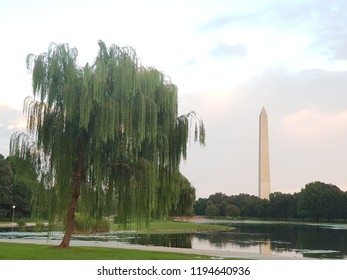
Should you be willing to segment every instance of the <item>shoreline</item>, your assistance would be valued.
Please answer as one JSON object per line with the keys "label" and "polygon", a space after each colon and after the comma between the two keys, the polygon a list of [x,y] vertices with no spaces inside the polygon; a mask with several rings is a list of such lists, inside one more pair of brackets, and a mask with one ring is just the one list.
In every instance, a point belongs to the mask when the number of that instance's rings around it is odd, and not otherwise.
{"label": "shoreline", "polygon": [[[317,258],[311,258],[300,256],[292,256],[290,254],[269,254],[254,252],[243,252],[228,250],[218,250],[182,248],[155,246],[128,244],[123,244],[116,242],[71,240],[71,246],[102,247],[106,248],[138,250],[178,253],[202,255],[213,257],[217,259],[224,258],[237,258],[255,260],[317,260]],[[217,220],[202,216],[194,216],[186,223],[206,224],[213,223],[273,223],[273,221],[238,220]],[[10,238],[8,239],[0,239],[0,242],[12,243],[35,244],[48,245],[55,246],[60,244],[60,240],[37,239],[39,240],[25,239]],[[15,224],[9,223],[5,223],[7,224],[0,223],[0,227],[10,227]],[[319,224],[322,226],[332,226],[332,224]],[[335,224],[335,226],[340,226],[342,225]],[[284,223],[282,222],[274,222],[277,223]],[[307,224],[313,224],[312,222]]]}
{"label": "shoreline", "polygon": [[[200,249],[180,248],[171,247],[153,246],[122,244],[118,244],[114,242],[105,242],[85,241],[71,240],[70,246],[100,247],[106,248],[123,249],[135,250],[150,251],[165,252],[185,254],[205,255],[206,256],[215,257],[216,259],[233,258],[237,258],[249,260],[311,260],[314,258],[294,257],[284,256],[269,254],[251,253],[231,251],[217,250],[204,250]],[[60,244],[60,240],[47,240],[11,239],[0,239],[0,242],[10,243],[29,244],[34,244],[56,246]]]}

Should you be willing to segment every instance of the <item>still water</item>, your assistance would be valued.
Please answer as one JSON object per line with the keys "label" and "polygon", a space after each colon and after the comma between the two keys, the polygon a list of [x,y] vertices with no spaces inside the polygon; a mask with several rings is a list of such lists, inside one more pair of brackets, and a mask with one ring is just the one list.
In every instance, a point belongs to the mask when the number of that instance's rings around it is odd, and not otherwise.
{"label": "still water", "polygon": [[[295,257],[304,257],[330,259],[347,259],[347,225],[343,224],[301,224],[279,223],[254,223],[236,222],[234,223],[226,223],[234,229],[229,231],[213,233],[190,233],[142,234],[130,232],[113,232],[89,235],[73,235],[73,239],[80,240],[98,242],[112,242],[118,244],[132,244],[173,247],[241,252],[268,254]],[[0,232],[0,239],[4,238],[9,239],[17,238],[28,239],[48,239],[48,232],[9,232]],[[62,232],[54,232],[49,235],[50,239],[62,240]]]}

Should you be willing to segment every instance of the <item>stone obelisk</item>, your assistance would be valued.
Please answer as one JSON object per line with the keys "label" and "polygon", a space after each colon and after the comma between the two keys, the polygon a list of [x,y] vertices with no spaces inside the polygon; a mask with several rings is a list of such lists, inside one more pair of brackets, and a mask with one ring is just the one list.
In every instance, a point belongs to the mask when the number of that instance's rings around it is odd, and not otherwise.
{"label": "stone obelisk", "polygon": [[264,107],[263,107],[260,114],[259,119],[259,187],[259,197],[263,199],[269,199],[270,191],[270,172],[269,153],[269,149],[268,126],[268,116],[266,111]]}

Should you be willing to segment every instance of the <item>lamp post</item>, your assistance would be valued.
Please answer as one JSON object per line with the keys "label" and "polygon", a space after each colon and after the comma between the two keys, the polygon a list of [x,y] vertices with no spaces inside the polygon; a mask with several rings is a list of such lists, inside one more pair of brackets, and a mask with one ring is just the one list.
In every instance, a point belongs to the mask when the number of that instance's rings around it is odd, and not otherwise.
{"label": "lamp post", "polygon": [[14,221],[15,211],[15,207],[17,206],[13,205],[12,207],[13,211],[12,216],[12,233],[13,231]]}

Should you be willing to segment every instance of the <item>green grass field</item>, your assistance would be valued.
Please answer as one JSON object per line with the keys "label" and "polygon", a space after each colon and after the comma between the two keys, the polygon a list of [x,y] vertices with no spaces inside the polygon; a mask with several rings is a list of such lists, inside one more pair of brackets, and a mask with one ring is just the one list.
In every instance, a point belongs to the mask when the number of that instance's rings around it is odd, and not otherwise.
{"label": "green grass field", "polygon": [[189,254],[168,253],[164,252],[146,251],[126,249],[103,248],[95,247],[80,247],[74,246],[67,249],[62,249],[57,247],[44,245],[9,243],[4,243],[0,242],[0,260],[208,260],[212,257]]}
{"label": "green grass field", "polygon": [[[225,231],[231,228],[227,226],[213,225],[207,224],[202,224],[186,222],[159,221],[151,221],[148,229],[143,225],[140,227],[137,226],[135,222],[129,225],[128,229],[135,230],[141,232],[149,232],[154,233],[152,232],[165,233],[172,233],[177,232],[175,233],[186,232],[200,232],[207,231],[205,232],[214,231]],[[124,230],[124,228],[117,224],[111,224],[111,230]]]}
{"label": "green grass field", "polygon": [[[214,231],[225,231],[230,229],[230,227],[221,225],[203,224],[187,222],[160,221],[151,221],[148,229],[145,225],[138,225],[134,222],[128,225],[127,230],[133,230],[141,232],[158,232],[163,233],[167,232],[171,233],[178,232],[176,233],[185,232],[198,232],[207,231],[205,232]],[[112,223],[111,226],[111,230],[126,230],[121,225]],[[9,222],[0,222],[0,226],[9,224]],[[32,222],[36,222],[38,221],[29,221]],[[43,223],[41,221],[38,222]]]}

